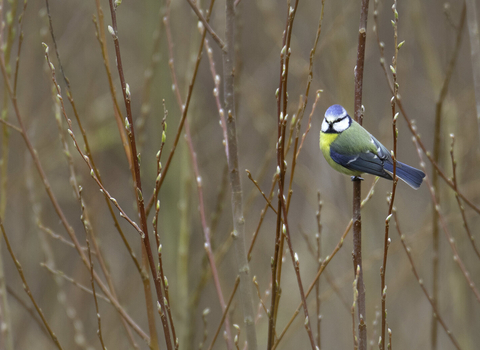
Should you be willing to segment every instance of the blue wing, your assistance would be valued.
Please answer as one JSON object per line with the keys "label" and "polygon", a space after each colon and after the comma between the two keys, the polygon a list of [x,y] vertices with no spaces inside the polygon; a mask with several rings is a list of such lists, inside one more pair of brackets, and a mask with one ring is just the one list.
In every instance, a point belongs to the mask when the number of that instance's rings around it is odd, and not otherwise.
{"label": "blue wing", "polygon": [[381,158],[375,154],[369,151],[352,155],[342,154],[337,152],[333,146],[330,150],[330,155],[333,160],[340,165],[348,169],[353,171],[357,171],[374,175],[382,177],[391,180],[392,178],[384,169],[385,158]]}
{"label": "blue wing", "polygon": [[[351,148],[344,149],[333,143],[330,148],[330,155],[333,161],[347,169],[353,171],[370,174],[382,177],[387,179],[392,180],[393,170],[393,160],[388,150],[370,134],[370,143],[374,146],[369,149],[361,149],[357,152],[352,152]],[[425,175],[422,171],[405,164],[397,161],[396,176],[413,188],[418,189]]]}

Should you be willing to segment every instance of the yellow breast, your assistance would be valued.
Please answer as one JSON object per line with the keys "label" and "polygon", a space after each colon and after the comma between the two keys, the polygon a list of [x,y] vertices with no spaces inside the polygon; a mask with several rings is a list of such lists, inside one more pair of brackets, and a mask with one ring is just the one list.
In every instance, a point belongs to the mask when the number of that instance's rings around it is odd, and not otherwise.
{"label": "yellow breast", "polygon": [[333,161],[330,156],[330,147],[331,143],[335,141],[339,134],[333,133],[326,133],[320,132],[320,148],[325,157],[328,162]]}
{"label": "yellow breast", "polygon": [[349,175],[357,176],[361,174],[361,172],[355,171],[350,170],[338,164],[331,158],[330,153],[330,145],[335,141],[339,134],[333,133],[326,133],[320,132],[320,148],[325,158],[331,167],[340,172]]}

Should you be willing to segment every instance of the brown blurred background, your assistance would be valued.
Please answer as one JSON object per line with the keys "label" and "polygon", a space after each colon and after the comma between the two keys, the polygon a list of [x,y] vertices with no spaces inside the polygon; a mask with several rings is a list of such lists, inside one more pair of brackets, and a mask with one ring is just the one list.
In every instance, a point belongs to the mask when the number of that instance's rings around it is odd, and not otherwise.
{"label": "brown blurred background", "polygon": [[[359,1],[326,1],[321,35],[313,66],[313,82],[300,134],[305,133],[316,90],[323,89],[295,171],[289,221],[294,248],[300,259],[303,282],[309,286],[319,266],[308,246],[315,248],[317,192],[321,192],[321,257],[330,255],[353,213],[351,179],[330,169],[318,148],[318,135],[325,108],[339,102],[353,115],[353,88],[359,14]],[[7,185],[0,190],[7,206],[1,214],[10,242],[35,298],[64,349],[99,349],[96,313],[93,297],[60,276],[60,271],[90,289],[90,274],[73,248],[43,232],[38,223],[68,240],[19,133],[9,128]],[[265,202],[243,170],[248,169],[267,194],[276,168],[275,148],[277,125],[275,92],[279,83],[281,42],[287,14],[287,3],[273,0],[242,1],[237,5],[236,92],[240,165],[244,194],[247,244],[256,228]],[[106,188],[131,217],[138,222],[131,175],[115,121],[111,95],[92,16],[97,16],[95,1],[50,1],[50,11],[61,62]],[[211,277],[202,289],[198,287],[206,262],[195,177],[186,143],[182,136],[159,196],[161,203],[159,222],[165,275],[169,281],[173,316],[181,349],[197,349],[204,336],[203,310],[208,308],[206,348],[210,344],[222,314]],[[141,138],[141,168],[145,197],[150,198],[156,178],[155,157],[162,138],[163,99],[168,113],[163,165],[169,154],[181,115],[172,88],[166,32],[162,19],[167,11],[165,2],[124,0],[117,10],[119,36],[125,76],[130,87],[134,120],[150,107]],[[74,118],[51,39],[45,1],[29,1],[23,19],[23,40],[18,73],[18,101],[26,128],[59,202],[82,245],[86,246],[80,208],[69,181],[70,174],[56,124],[51,75],[45,61],[42,41],[48,44],[70,119]],[[398,55],[398,88],[408,117],[414,119],[427,149],[433,150],[436,105],[455,46],[463,1],[444,2],[407,0],[399,2],[399,41],[406,40]],[[214,253],[220,252],[233,228],[223,138],[213,92],[214,85],[207,56],[204,51],[187,118],[202,180],[205,210],[212,232]],[[459,188],[475,205],[480,206],[480,158],[468,30],[465,24],[457,61],[443,106],[439,165],[449,177],[452,173],[449,133],[456,136],[455,150]],[[113,224],[101,193],[66,132],[66,122],[61,120],[91,223],[102,249],[121,303],[138,325],[148,332],[142,281]],[[388,321],[395,349],[430,349],[432,308],[417,282],[392,220],[386,278]],[[352,349],[352,233],[321,276],[321,344],[323,349]],[[438,297],[439,313],[464,349],[475,349],[480,342],[480,306],[453,258],[453,253],[440,226]],[[379,327],[377,313],[381,304],[380,273],[387,206],[386,197],[393,184],[380,179],[373,196],[363,209],[363,250],[367,304],[367,332],[373,348],[377,347]],[[427,183],[416,192],[399,182],[395,202],[403,234],[427,289],[432,295],[432,244],[433,208]],[[371,0],[368,26],[363,96],[366,111],[363,125],[388,148],[392,148],[390,93],[380,61]],[[1,258],[8,294],[9,320],[3,311],[0,319],[10,327],[15,349],[51,349],[55,346],[26,308],[31,305],[2,237]],[[309,61],[322,6],[320,1],[300,1],[293,29],[288,87],[290,116],[297,111],[300,96],[305,94]],[[186,1],[173,1],[170,6],[174,61],[180,93],[184,102],[201,38],[197,18]],[[437,193],[441,212],[474,284],[480,285],[480,262],[465,231],[454,193],[440,178]],[[270,209],[266,215],[251,257],[251,276],[256,276],[265,304],[270,307],[270,299],[264,295],[270,283],[276,216]],[[301,299],[289,255],[285,255],[277,333],[282,331]],[[117,312],[105,301],[99,300],[103,336],[108,349],[131,349]],[[392,2],[378,2],[378,33],[385,46],[385,60],[389,66],[393,53]],[[401,115],[398,120],[398,159],[420,168],[411,133]],[[227,300],[233,288],[237,269],[233,247],[217,263],[224,296]],[[310,348],[302,317],[297,318],[279,345],[279,349]],[[108,55],[121,112],[125,115],[111,37],[107,32]],[[214,5],[211,24],[220,37],[224,36],[224,1]],[[137,257],[141,255],[139,236],[124,220],[118,219]],[[260,307],[257,334],[260,349],[266,347],[268,321]],[[480,216],[466,205],[466,219],[474,237],[479,238]],[[4,85],[0,84],[3,108],[12,124],[18,125]],[[230,321],[243,326],[239,297],[232,302]],[[438,324],[437,349],[454,349],[445,332]],[[221,51],[208,34],[218,75],[222,74]],[[17,30],[10,61],[15,62],[18,45],[18,16],[23,10],[20,1],[13,25]],[[312,324],[316,332],[315,296],[308,298]],[[375,178],[366,174],[362,187],[364,197]],[[101,1],[106,25],[111,24],[108,2]],[[147,84],[145,71],[151,67],[153,55],[155,62],[151,84]],[[160,318],[156,318],[160,347],[164,348]],[[3,21],[12,6],[11,1],[3,3]],[[226,349],[222,333],[213,348]],[[59,274],[53,275],[40,263],[49,263]],[[134,335],[140,349],[148,348],[146,342]],[[243,348],[245,332],[242,328],[239,346]],[[79,140],[81,134],[75,122],[73,130]],[[428,177],[432,177],[432,165],[427,161]],[[179,249],[188,249],[186,257],[179,254]],[[203,0],[198,6],[203,9],[209,5]],[[186,238],[186,245],[179,244],[181,236]],[[255,311],[259,300],[254,291]],[[7,348],[5,335],[0,347]],[[289,168],[293,155],[286,156]],[[196,292],[200,299],[190,303]],[[100,267],[94,256],[95,270]],[[2,125],[2,143],[6,136]]]}

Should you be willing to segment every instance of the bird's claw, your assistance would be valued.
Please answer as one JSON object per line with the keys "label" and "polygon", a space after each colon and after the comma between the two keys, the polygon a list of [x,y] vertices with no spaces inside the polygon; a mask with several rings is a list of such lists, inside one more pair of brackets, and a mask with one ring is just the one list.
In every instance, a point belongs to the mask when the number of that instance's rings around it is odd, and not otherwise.
{"label": "bird's claw", "polygon": [[362,177],[358,176],[351,176],[351,181],[363,181],[364,179]]}

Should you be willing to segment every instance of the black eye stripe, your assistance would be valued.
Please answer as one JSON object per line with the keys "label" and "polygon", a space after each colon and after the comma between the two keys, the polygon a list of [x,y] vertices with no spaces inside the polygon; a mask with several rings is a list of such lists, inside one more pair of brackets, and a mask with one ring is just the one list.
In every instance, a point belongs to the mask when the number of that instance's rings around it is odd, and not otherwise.
{"label": "black eye stripe", "polygon": [[327,120],[327,123],[330,125],[332,125],[336,123],[340,122],[346,118],[348,117],[346,116],[343,117],[339,119],[334,120],[336,121],[330,122]]}

